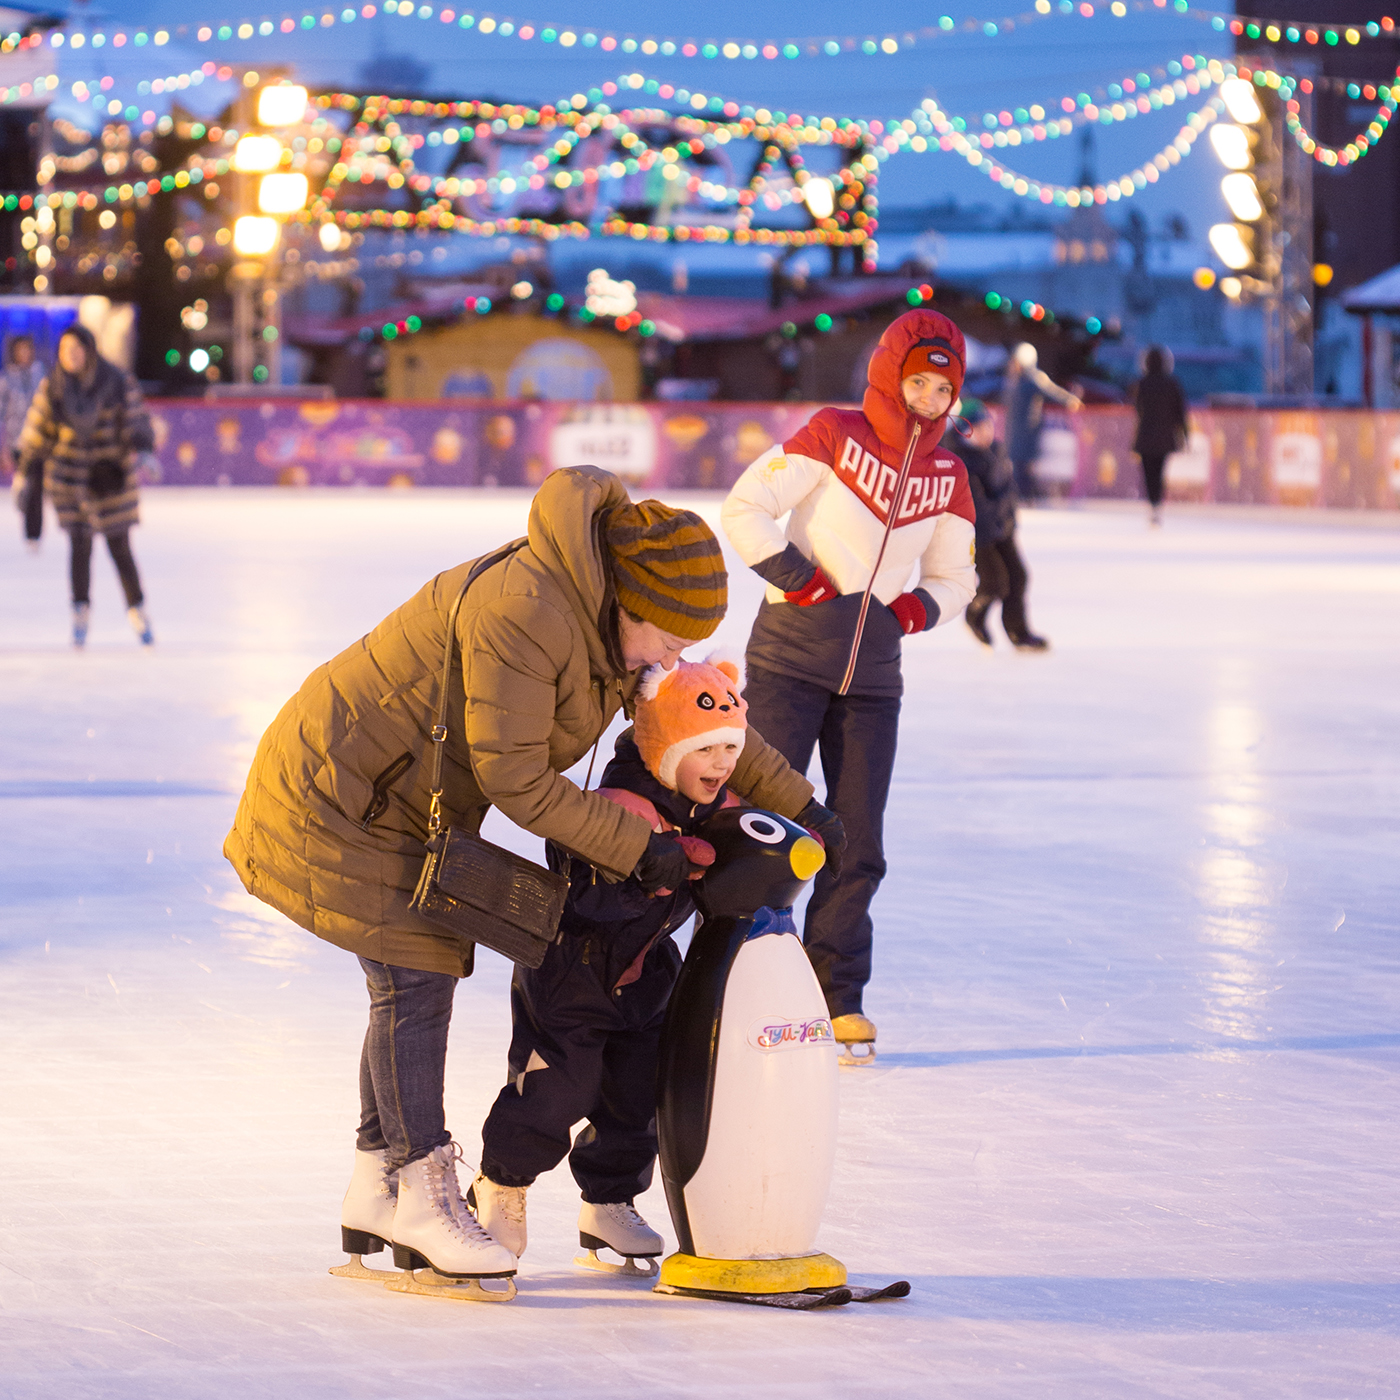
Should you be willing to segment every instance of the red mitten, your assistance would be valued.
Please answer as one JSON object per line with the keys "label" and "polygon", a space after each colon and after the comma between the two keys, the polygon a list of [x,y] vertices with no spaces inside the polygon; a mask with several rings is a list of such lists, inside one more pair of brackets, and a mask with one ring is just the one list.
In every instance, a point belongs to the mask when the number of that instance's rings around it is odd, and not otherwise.
{"label": "red mitten", "polygon": [[639,795],[627,790],[599,788],[595,790],[598,795],[645,819],[652,830],[658,832],[664,829],[664,824],[659,814],[651,801]]}
{"label": "red mitten", "polygon": [[[715,863],[716,853],[711,844],[698,837],[680,836],[679,841],[688,858],[693,865],[708,867]],[[688,876],[692,880],[702,879],[703,871],[697,871]]]}
{"label": "red mitten", "polygon": [[927,615],[924,605],[914,593],[907,592],[900,595],[888,606],[900,624],[904,634],[909,635],[923,631],[927,623]]}
{"label": "red mitten", "polygon": [[829,601],[839,596],[839,591],[818,565],[810,581],[801,589],[784,593],[786,601],[805,607]]}

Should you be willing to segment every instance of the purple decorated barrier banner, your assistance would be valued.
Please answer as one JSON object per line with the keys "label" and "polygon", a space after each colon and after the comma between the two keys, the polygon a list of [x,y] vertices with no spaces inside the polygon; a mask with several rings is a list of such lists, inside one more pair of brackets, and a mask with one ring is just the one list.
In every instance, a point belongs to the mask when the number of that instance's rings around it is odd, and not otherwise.
{"label": "purple decorated barrier banner", "polygon": [[[166,486],[388,487],[537,486],[551,470],[585,462],[613,471],[634,489],[726,489],[759,453],[793,435],[820,405],[788,403],[727,403],[389,402],[377,400],[248,400],[227,401],[151,400],[158,450]],[[1167,461],[1167,490],[1172,499],[1208,502],[1384,509],[1400,507],[1400,413],[1356,410],[1193,409],[1190,444]],[[1073,415],[1047,410],[1035,473],[1051,497],[1139,499],[1142,495],[1141,467],[1131,449],[1135,418],[1130,408],[1098,406]]]}

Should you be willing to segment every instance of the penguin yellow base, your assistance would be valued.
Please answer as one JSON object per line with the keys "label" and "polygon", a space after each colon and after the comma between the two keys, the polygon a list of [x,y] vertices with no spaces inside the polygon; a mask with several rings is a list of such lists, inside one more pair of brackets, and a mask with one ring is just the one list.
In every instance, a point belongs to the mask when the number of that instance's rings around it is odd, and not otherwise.
{"label": "penguin yellow base", "polygon": [[841,1287],[847,1283],[847,1271],[842,1263],[824,1253],[789,1258],[736,1260],[713,1259],[677,1252],[663,1260],[656,1291],[669,1291],[673,1289],[697,1290],[709,1293],[768,1294],[800,1293],[812,1289]]}

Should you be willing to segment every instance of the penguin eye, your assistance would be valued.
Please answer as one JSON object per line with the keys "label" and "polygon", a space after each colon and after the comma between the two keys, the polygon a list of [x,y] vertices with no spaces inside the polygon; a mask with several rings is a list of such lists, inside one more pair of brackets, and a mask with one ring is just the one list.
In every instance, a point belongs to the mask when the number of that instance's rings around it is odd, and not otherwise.
{"label": "penguin eye", "polygon": [[716,706],[716,702],[713,696],[708,692],[701,692],[698,696],[696,702],[699,708],[706,710],[713,710]]}

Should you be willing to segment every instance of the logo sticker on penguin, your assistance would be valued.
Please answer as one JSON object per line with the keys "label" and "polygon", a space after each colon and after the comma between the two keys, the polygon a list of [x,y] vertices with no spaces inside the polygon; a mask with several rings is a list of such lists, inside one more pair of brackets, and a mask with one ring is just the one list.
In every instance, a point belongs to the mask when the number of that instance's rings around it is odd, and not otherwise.
{"label": "logo sticker on penguin", "polygon": [[750,1025],[748,1037],[749,1043],[759,1050],[771,1052],[793,1050],[809,1045],[834,1043],[834,1032],[830,1019],[792,1020],[780,1018],[761,1018]]}

